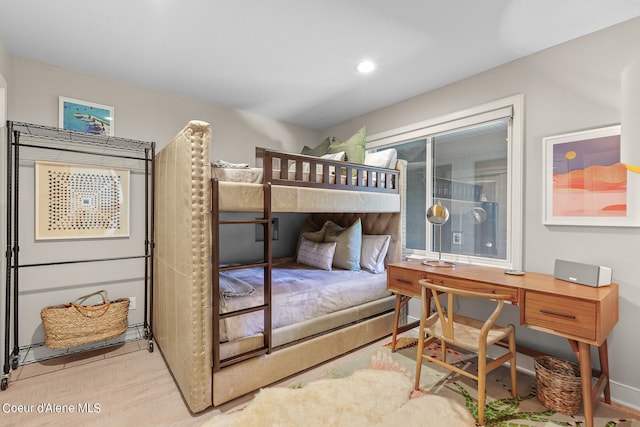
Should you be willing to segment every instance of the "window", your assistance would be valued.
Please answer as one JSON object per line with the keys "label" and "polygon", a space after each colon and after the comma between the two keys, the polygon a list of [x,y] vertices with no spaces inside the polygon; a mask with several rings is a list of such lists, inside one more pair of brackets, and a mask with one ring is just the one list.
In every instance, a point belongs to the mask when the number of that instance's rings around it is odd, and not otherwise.
{"label": "window", "polygon": [[[368,137],[367,148],[371,150],[397,149],[399,159],[407,160],[405,212],[405,256],[410,257],[436,259],[441,249],[443,260],[465,263],[483,264],[512,269],[522,269],[522,95],[508,98],[442,117]],[[426,209],[437,202],[449,209],[449,220],[441,226],[431,225],[426,218]]]}

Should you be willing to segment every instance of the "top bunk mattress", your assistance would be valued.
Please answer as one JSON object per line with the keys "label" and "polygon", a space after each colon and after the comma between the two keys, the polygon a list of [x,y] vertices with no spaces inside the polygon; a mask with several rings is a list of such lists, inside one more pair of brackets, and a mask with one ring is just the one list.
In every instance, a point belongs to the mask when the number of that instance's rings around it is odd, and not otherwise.
{"label": "top bunk mattress", "polygon": [[255,168],[251,167],[241,168],[217,167],[213,164],[211,168],[212,177],[225,182],[232,182],[248,184],[262,184],[264,175],[262,168]]}
{"label": "top bunk mattress", "polygon": [[[232,212],[264,212],[264,182],[271,183],[271,212],[346,212],[397,213],[401,211],[401,198],[406,177],[406,161],[400,160],[395,163],[395,169],[388,169],[373,165],[359,164],[258,148],[255,154],[267,168],[234,169],[213,167],[210,158],[211,127],[207,122],[191,121],[171,142],[156,154],[157,171],[156,178],[159,193],[170,191],[175,198],[197,197],[205,209],[212,201],[214,210]],[[190,210],[194,209],[194,200],[179,200],[179,205],[186,203]],[[323,188],[333,180],[335,184],[328,188]],[[321,180],[317,174],[308,171],[322,172]],[[336,184],[336,176],[341,178]]]}
{"label": "top bunk mattress", "polygon": [[[400,212],[401,206],[401,200],[399,194],[357,191],[274,185],[272,189],[271,206],[273,212],[368,212],[372,213],[391,212]],[[222,181],[218,183],[220,196],[218,201],[219,211],[244,212],[262,212],[264,208],[263,200],[264,196],[264,185]]]}
{"label": "top bunk mattress", "polygon": [[[290,163],[287,172],[283,173],[278,169],[267,170],[271,176],[268,181],[272,183],[271,208],[273,212],[401,212],[401,195],[403,191],[406,168],[406,161],[398,160],[395,164],[395,171],[401,172],[396,176],[376,170],[362,170],[357,177],[355,170],[335,169],[342,166],[324,166],[304,165],[304,169],[296,170],[295,163]],[[211,166],[211,176],[216,180],[219,191],[218,206],[220,211],[257,212],[263,211],[265,168],[228,168]],[[331,188],[323,188],[324,183],[330,184]],[[315,168],[316,174],[308,173]]]}

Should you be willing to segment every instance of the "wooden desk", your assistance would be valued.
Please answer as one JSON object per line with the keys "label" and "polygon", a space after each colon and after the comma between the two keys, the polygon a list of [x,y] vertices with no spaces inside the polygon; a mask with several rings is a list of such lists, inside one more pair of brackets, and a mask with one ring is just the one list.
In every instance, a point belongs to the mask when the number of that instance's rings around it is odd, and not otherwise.
{"label": "wooden desk", "polygon": [[[459,265],[454,268],[432,267],[424,265],[419,261],[403,261],[388,266],[388,289],[396,294],[396,301],[392,347],[394,351],[398,329],[399,310],[413,297],[421,299],[421,291],[418,280],[425,279],[451,287],[512,295],[511,302],[520,307],[520,325],[562,337],[567,339],[579,362],[582,386],[584,415],[588,427],[593,426],[593,409],[599,395],[604,389],[604,401],[611,404],[610,394],[607,337],[617,322],[619,308],[617,284],[596,288],[559,280],[550,275],[529,272],[522,276],[507,275],[499,268],[465,265]],[[590,352],[590,345],[598,346],[600,369],[597,381],[592,388],[592,370]]]}

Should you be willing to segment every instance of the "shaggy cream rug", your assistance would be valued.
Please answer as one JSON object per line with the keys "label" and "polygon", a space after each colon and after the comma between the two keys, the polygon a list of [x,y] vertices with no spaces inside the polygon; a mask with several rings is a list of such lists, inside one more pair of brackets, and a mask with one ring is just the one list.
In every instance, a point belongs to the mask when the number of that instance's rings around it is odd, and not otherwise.
{"label": "shaggy cream rug", "polygon": [[223,414],[215,414],[202,425],[211,427],[226,426],[324,426],[387,426],[391,427],[430,426],[438,427],[475,426],[475,422],[467,409],[455,401],[434,395],[427,395],[420,393],[413,393],[413,381],[404,374],[396,371],[362,369],[345,378],[315,380],[300,388],[290,388],[276,387],[263,389],[242,409]]}

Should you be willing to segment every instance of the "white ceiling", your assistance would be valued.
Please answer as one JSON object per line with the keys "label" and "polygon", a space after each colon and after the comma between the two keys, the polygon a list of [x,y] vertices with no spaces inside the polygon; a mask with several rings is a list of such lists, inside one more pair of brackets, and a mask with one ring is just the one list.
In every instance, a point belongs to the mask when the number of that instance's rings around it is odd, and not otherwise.
{"label": "white ceiling", "polygon": [[[98,1],[76,0],[0,0],[0,37],[10,54],[69,69],[246,111],[316,129],[322,129],[530,54],[640,15],[640,0],[224,0],[120,0]],[[377,71],[361,76],[355,70],[356,62],[369,58],[378,64]]]}

